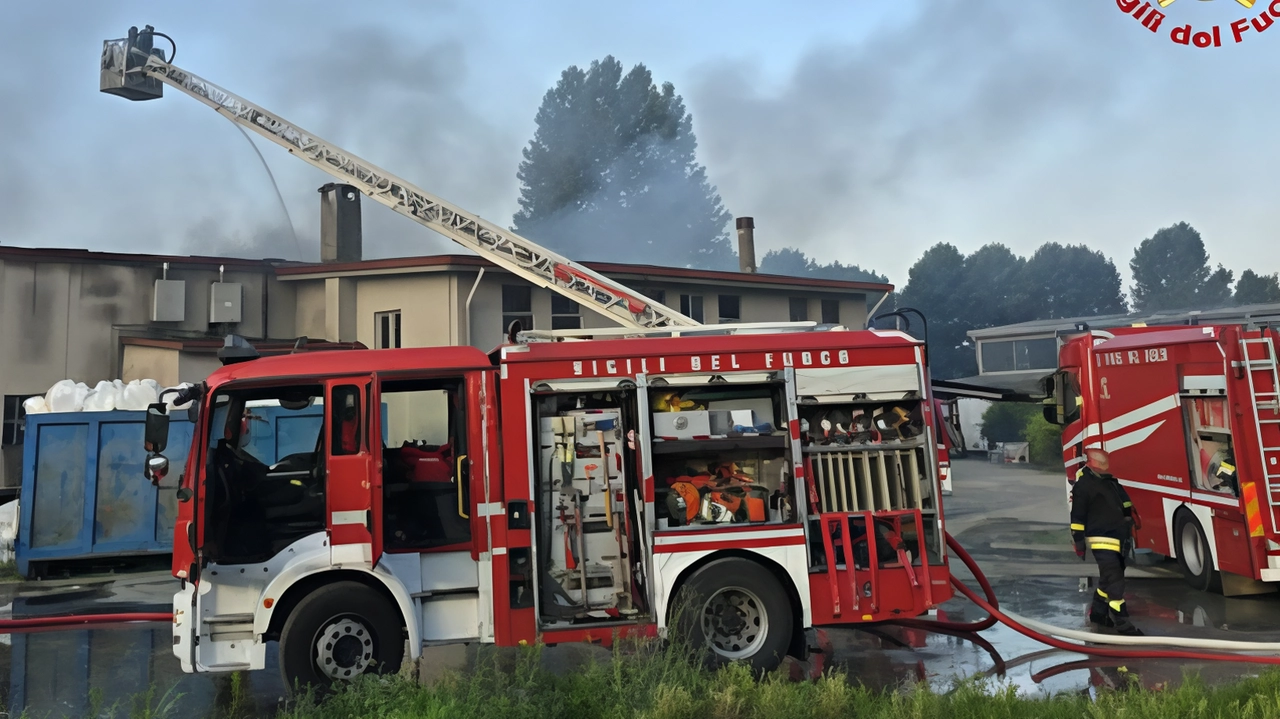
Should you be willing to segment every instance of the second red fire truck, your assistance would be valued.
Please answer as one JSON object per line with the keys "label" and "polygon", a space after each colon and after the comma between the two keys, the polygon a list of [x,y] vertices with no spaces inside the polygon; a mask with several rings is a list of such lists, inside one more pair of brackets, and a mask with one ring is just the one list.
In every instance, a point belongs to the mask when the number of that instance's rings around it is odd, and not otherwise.
{"label": "second red fire truck", "polygon": [[1176,558],[1189,584],[1202,590],[1214,589],[1233,595],[1275,591],[1280,584],[1280,379],[1277,375],[1276,331],[1270,328],[1225,325],[1142,327],[1082,331],[1068,338],[1060,349],[1060,367],[1050,383],[1055,405],[1046,409],[1046,418],[1063,426],[1063,449],[1069,487],[1084,461],[1083,450],[1099,446],[1109,451],[1111,470],[1128,492],[1141,523],[1135,531],[1136,549]]}

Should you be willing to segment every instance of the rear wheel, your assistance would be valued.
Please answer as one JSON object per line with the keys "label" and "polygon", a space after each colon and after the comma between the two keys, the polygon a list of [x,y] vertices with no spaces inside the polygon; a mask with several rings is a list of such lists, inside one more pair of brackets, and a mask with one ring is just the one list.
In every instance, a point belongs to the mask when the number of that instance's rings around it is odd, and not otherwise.
{"label": "rear wheel", "polygon": [[676,623],[693,647],[706,650],[709,663],[716,667],[734,661],[745,661],[756,671],[770,671],[780,664],[790,644],[793,630],[793,609],[787,594],[774,575],[758,563],[739,558],[729,558],[714,561],[696,571],[682,587],[673,608],[680,614]]}
{"label": "rear wheel", "polygon": [[1188,585],[1200,591],[1213,591],[1219,583],[1219,575],[1213,568],[1213,560],[1210,546],[1199,522],[1191,512],[1181,511],[1175,520],[1174,533],[1179,566]]}
{"label": "rear wheel", "polygon": [[279,645],[281,673],[289,691],[312,686],[321,691],[331,688],[335,683],[348,681],[362,674],[391,674],[399,670],[404,654],[403,628],[400,622],[398,609],[381,594],[373,589],[357,582],[344,581],[320,587],[302,600],[294,609],[284,624]]}

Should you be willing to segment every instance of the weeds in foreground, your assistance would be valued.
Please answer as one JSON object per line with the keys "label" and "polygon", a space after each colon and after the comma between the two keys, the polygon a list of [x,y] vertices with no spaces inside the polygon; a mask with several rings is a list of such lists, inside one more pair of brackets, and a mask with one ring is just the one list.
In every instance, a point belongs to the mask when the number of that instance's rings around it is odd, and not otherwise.
{"label": "weeds in foreground", "polygon": [[1280,670],[1212,689],[1191,674],[1178,687],[1160,691],[1145,690],[1134,678],[1123,688],[1034,699],[1020,694],[1016,686],[975,679],[957,682],[950,692],[940,693],[923,684],[886,692],[873,689],[844,674],[830,671],[815,682],[793,682],[778,673],[759,677],[738,663],[714,670],[702,667],[688,647],[649,640],[622,640],[608,659],[561,672],[540,645],[505,651],[486,646],[469,674],[451,674],[432,687],[422,687],[402,677],[366,678],[321,701],[304,700],[278,715],[292,719],[322,719],[373,716],[389,719],[409,718],[546,719],[565,717],[672,719],[833,719],[837,717],[937,719],[1040,718],[1139,719],[1171,717],[1201,719],[1249,719],[1280,718]]}
{"label": "weeds in foreground", "polygon": [[[883,690],[866,686],[845,670],[833,669],[816,681],[792,682],[780,672],[759,676],[740,663],[716,669],[705,667],[689,643],[678,640],[619,639],[610,652],[596,648],[582,652],[564,647],[553,649],[539,645],[512,648],[480,647],[467,671],[447,673],[433,687],[418,686],[411,670],[384,677],[365,677],[325,697],[305,692],[275,714],[282,719],[346,719],[353,717],[444,719],[554,719],[639,717],[643,719],[899,719],[1165,719],[1280,719],[1280,669],[1222,687],[1209,687],[1195,675],[1187,675],[1176,688],[1145,690],[1134,673],[1121,671],[1121,686],[1033,699],[1020,693],[1015,685],[980,678],[958,681],[944,693],[922,683]],[[240,674],[226,676],[213,706],[179,702],[176,686],[163,693],[156,687],[106,708],[101,690],[90,691],[86,716],[137,719],[208,716],[233,719],[258,715]],[[594,658],[579,662],[573,660],[594,653]]]}
{"label": "weeds in foreground", "polygon": [[0,583],[19,582],[25,579],[18,571],[16,567],[16,561],[9,561],[5,562],[0,562]]}

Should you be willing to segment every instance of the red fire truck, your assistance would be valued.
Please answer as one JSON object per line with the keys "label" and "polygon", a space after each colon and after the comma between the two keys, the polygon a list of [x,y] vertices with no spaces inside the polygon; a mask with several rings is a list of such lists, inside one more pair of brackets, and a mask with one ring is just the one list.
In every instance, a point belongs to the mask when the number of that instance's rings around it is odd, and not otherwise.
{"label": "red fire truck", "polygon": [[1215,326],[1137,327],[1083,331],[1067,338],[1060,351],[1060,367],[1049,383],[1054,403],[1045,410],[1046,419],[1063,426],[1063,445],[1068,491],[1084,460],[1083,450],[1100,446],[1110,453],[1111,470],[1125,487],[1141,520],[1135,536],[1136,549],[1176,558],[1187,581],[1194,587],[1235,595],[1274,591],[1280,579],[1279,506],[1280,494],[1280,381],[1277,377],[1275,330],[1228,325]]}
{"label": "red fire truck", "polygon": [[[369,197],[439,232],[536,285],[548,288],[615,320],[616,329],[511,333],[508,343],[489,354],[470,347],[318,352],[259,358],[245,341],[228,337],[223,368],[175,398],[196,424],[180,488],[172,571],[182,584],[174,599],[174,652],[188,672],[264,668],[267,642],[277,640],[286,681],[322,684],[395,668],[430,645],[611,640],[616,635],[661,633],[678,620],[715,661],[742,660],[762,669],[808,651],[816,627],[917,616],[951,598],[939,482],[946,447],[935,420],[922,343],[903,333],[798,323],[705,326],[436,197],[165,60],[149,27],[103,45],[102,90],[136,100],[159,98],[164,84],[190,95]],[[166,404],[147,410],[148,476],[158,483],[168,475]],[[278,418],[273,428],[253,420],[266,406]],[[270,442],[272,465],[254,454]]]}

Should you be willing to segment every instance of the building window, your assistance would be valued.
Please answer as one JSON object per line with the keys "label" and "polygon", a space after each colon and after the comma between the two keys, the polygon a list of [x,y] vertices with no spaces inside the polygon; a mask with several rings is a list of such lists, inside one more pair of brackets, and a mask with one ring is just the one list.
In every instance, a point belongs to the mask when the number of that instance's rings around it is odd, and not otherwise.
{"label": "building window", "polygon": [[1057,340],[1051,337],[1034,339],[980,342],[981,370],[983,374],[987,373],[1047,369],[1056,369],[1058,365],[1057,359]]}
{"label": "building window", "polygon": [[573,330],[582,328],[582,320],[579,303],[553,292],[551,300],[552,324],[552,330]]}
{"label": "building window", "polygon": [[530,330],[534,329],[532,309],[532,287],[528,285],[502,285],[502,309],[503,313],[502,328],[504,335],[512,322],[519,322],[521,330]]}
{"label": "building window", "polygon": [[401,337],[401,310],[390,311],[375,313],[375,348],[381,349],[402,348]]}
{"label": "building window", "polygon": [[834,299],[825,299],[821,301],[821,322],[824,324],[839,324],[839,301]]}
{"label": "building window", "polygon": [[644,295],[651,299],[658,304],[666,305],[666,301],[665,290],[659,289],[652,289],[644,291]]}
{"label": "building window", "polygon": [[737,323],[741,322],[741,297],[736,295],[718,295],[718,314],[720,323]]}
{"label": "building window", "polygon": [[3,426],[0,435],[0,445],[7,446],[23,444],[25,433],[25,409],[23,405],[25,400],[36,395],[8,395],[3,397]]}
{"label": "building window", "polygon": [[808,321],[808,298],[793,297],[789,299],[789,313],[791,322],[801,322]]}
{"label": "building window", "polygon": [[704,323],[703,306],[703,297],[699,296],[682,294],[680,297],[680,313],[699,323]]}

